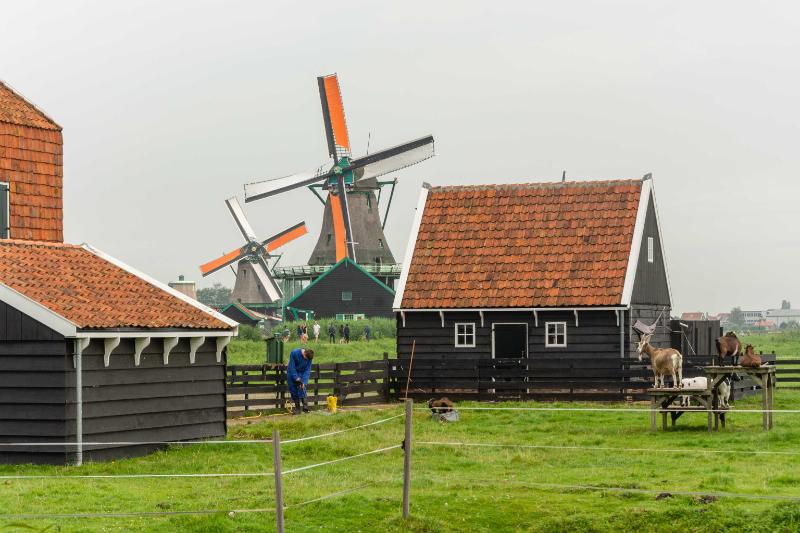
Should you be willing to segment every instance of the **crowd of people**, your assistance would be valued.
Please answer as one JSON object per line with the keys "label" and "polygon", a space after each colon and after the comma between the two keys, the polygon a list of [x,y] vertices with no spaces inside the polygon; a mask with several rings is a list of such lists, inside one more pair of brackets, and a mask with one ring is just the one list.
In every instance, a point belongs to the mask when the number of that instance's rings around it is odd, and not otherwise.
{"label": "crowd of people", "polygon": [[[348,323],[339,323],[338,330],[334,322],[330,322],[327,329],[328,339],[329,343],[336,343],[338,334],[338,342],[345,344],[349,343],[351,339],[351,330]],[[308,326],[306,322],[302,322],[297,324],[295,331],[295,337],[302,343],[308,343],[310,339],[308,330]],[[318,321],[314,321],[311,330],[314,342],[320,343],[321,326]],[[365,324],[363,328],[363,339],[369,342],[372,338],[372,331],[369,324]],[[283,329],[283,339],[285,342],[291,340],[292,334],[288,326]]]}

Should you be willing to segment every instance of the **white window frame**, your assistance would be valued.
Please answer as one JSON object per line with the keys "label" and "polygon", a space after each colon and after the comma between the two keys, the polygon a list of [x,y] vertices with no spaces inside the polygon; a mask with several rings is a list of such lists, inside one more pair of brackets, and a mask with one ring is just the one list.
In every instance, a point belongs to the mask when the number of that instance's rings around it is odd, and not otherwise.
{"label": "white window frame", "polygon": [[[456,322],[454,325],[454,346],[457,348],[472,348],[476,347],[476,340],[477,334],[476,327],[476,323],[472,322],[464,323],[466,322]],[[459,343],[459,326],[472,326],[472,331],[471,333],[472,337],[472,343]],[[463,337],[468,337],[470,334],[465,331],[465,332],[460,335]]]}
{"label": "white window frame", "polygon": [[[5,228],[0,228],[0,238],[11,238],[10,231],[10,221],[11,217],[10,208],[10,197],[11,193],[10,188],[10,182],[0,182],[0,187],[5,187],[6,191],[6,199],[5,206],[1,206],[5,209],[6,217],[6,224],[7,224]],[[6,235],[3,237],[4,232]]]}
{"label": "white window frame", "polygon": [[[352,301],[353,297],[352,291],[341,291],[341,301]],[[349,295],[349,297],[345,299],[345,295]]]}
{"label": "white window frame", "polygon": [[[545,322],[545,346],[549,348],[550,347],[567,347],[567,321],[555,321],[553,322]],[[551,325],[556,327],[560,325],[563,326],[563,343],[550,343],[550,329]],[[555,336],[557,340],[559,334],[556,328]]]}
{"label": "white window frame", "polygon": [[648,237],[647,240],[647,259],[648,263],[653,263],[654,261],[654,237]]}

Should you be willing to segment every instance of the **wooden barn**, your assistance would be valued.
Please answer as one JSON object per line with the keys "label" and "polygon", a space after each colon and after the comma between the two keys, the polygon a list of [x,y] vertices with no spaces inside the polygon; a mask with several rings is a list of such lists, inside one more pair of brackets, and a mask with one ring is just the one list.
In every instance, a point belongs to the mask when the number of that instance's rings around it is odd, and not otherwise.
{"label": "wooden barn", "polygon": [[[166,442],[225,436],[225,352],[227,343],[236,332],[236,322],[87,245],[78,246],[62,243],[62,128],[23,98],[0,82],[0,262],[0,463],[80,463],[85,459],[102,460],[147,453]],[[52,446],[30,445],[53,442]]]}
{"label": "wooden barn", "polygon": [[393,317],[392,305],[395,294],[393,290],[349,258],[344,258],[334,265],[286,303],[287,310],[296,309],[304,311],[312,311],[315,318],[335,318],[339,320],[352,320],[371,317]]}
{"label": "wooden barn", "polygon": [[[638,337],[632,328],[638,319],[649,325],[659,321],[653,345],[670,346],[669,324],[671,296],[652,180],[650,174],[639,180],[527,183],[518,185],[423,187],[409,240],[407,267],[403,272],[393,306],[398,316],[398,358],[410,358],[413,343],[415,367],[435,360],[438,376],[456,375],[469,359],[491,366],[492,359],[516,359],[522,362],[525,380],[568,370],[574,377],[576,368],[597,369],[597,377],[605,374],[599,368],[608,367],[619,371],[619,360],[635,356]],[[585,370],[583,377],[590,377],[595,370]]]}
{"label": "wooden barn", "polygon": [[247,325],[253,327],[261,327],[265,334],[269,334],[274,328],[280,326],[281,319],[273,315],[267,315],[251,309],[238,302],[232,302],[220,310],[221,314],[236,321],[237,323]]}

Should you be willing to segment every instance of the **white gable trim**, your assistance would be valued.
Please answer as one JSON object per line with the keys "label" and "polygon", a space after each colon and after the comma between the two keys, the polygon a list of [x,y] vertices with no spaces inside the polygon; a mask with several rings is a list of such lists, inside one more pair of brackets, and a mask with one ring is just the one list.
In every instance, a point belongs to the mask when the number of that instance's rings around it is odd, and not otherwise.
{"label": "white gable trim", "polygon": [[392,308],[396,311],[400,310],[405,288],[417,241],[418,234],[430,187],[428,183],[423,183],[416,210],[404,257],[404,264]]}
{"label": "white gable trim", "polygon": [[635,277],[640,254],[645,222],[652,189],[652,178],[643,179],[642,184],[636,220],[634,228],[630,251],[622,294],[621,304],[626,306],[630,305]]}
{"label": "white gable trim", "polygon": [[65,337],[76,337],[77,325],[39,303],[20,293],[7,285],[0,283],[0,300],[60,334]]}
{"label": "white gable trim", "polygon": [[140,278],[154,286],[206,313],[234,328],[238,328],[238,322],[225,316],[211,308],[155,279],[123,262],[101,251],[86,243],[83,243],[82,247],[97,256]]}

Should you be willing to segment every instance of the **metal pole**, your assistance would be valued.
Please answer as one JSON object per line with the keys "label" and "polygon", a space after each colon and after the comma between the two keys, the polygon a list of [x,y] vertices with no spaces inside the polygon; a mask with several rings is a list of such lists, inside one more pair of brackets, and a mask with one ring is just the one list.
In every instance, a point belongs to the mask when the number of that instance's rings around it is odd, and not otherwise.
{"label": "metal pole", "polygon": [[278,430],[274,428],[273,433],[274,477],[275,479],[275,495],[276,517],[276,525],[278,533],[284,533],[284,510],[282,490],[281,460],[280,449],[280,434]]}
{"label": "metal pole", "polygon": [[82,390],[82,359],[83,339],[75,339],[74,344],[75,349],[76,389],[76,441],[77,445],[76,454],[76,466],[81,466],[83,462],[83,446],[82,439],[83,435]]}
{"label": "metal pole", "polygon": [[403,500],[403,518],[408,519],[410,515],[410,484],[411,462],[412,431],[413,413],[413,400],[406,399],[405,402],[405,437],[403,442],[404,458]]}

